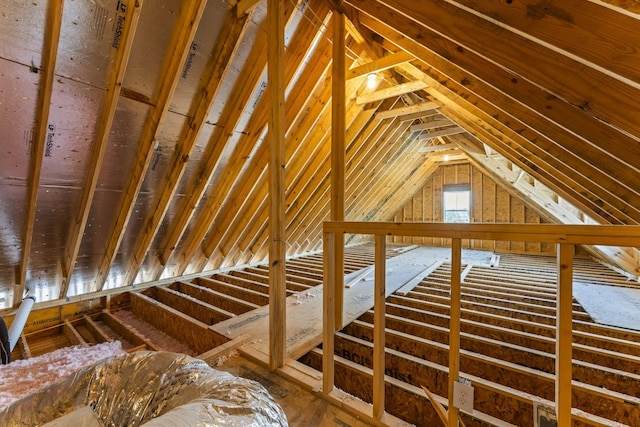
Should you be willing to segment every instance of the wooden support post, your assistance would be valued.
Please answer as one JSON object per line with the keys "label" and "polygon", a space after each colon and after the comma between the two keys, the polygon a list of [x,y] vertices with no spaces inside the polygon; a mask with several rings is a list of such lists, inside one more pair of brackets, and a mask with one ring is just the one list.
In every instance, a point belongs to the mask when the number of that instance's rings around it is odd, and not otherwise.
{"label": "wooden support post", "polygon": [[457,427],[458,423],[458,410],[453,404],[454,398],[453,394],[454,384],[458,379],[459,372],[460,346],[460,328],[461,306],[461,257],[462,251],[460,238],[453,238],[451,250],[451,284],[450,290],[451,294],[449,348],[449,363],[448,396],[449,401],[448,410],[448,427]]}
{"label": "wooden support post", "polygon": [[[345,147],[346,125],[346,97],[345,84],[346,80],[345,39],[345,15],[336,11],[332,15],[333,33],[333,40],[332,85],[331,168],[331,220],[336,221],[343,221],[345,208]],[[344,263],[344,233],[336,236],[337,243],[335,246],[336,268],[338,272],[335,279],[336,295],[336,309],[335,313],[336,319],[335,325],[339,330],[343,325]]]}
{"label": "wooden support post", "polygon": [[375,251],[374,312],[373,385],[373,415],[375,419],[381,419],[384,414],[385,386],[385,298],[386,276],[386,235],[375,235]]}
{"label": "wooden support post", "polygon": [[269,332],[270,366],[272,370],[283,366],[286,352],[286,274],[285,267],[286,247],[285,224],[285,184],[284,180],[285,158],[284,144],[285,140],[284,105],[285,82],[284,77],[284,0],[268,0],[269,41],[268,48],[268,82],[270,101],[269,131],[270,156],[269,161],[270,215],[269,224],[270,230],[269,273],[269,317],[270,327]]}
{"label": "wooden support post", "polygon": [[323,373],[322,375],[323,381],[322,385],[324,394],[328,394],[333,390],[334,384],[334,349],[335,317],[335,288],[334,284],[336,277],[335,249],[336,245],[336,233],[323,233],[323,240],[324,277],[323,290]]}
{"label": "wooden support post", "polygon": [[558,244],[557,254],[557,283],[556,347],[556,374],[555,393],[557,422],[559,426],[571,426],[572,393],[572,291],[573,269],[573,258],[574,246],[570,244]]}

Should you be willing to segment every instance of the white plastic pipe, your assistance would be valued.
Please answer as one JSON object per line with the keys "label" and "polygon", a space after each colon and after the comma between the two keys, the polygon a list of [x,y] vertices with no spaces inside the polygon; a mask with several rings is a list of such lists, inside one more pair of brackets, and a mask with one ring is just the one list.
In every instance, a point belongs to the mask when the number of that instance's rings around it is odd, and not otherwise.
{"label": "white plastic pipe", "polygon": [[14,349],[25,325],[29,314],[35,302],[35,297],[32,291],[28,288],[27,295],[23,300],[9,328],[8,333],[9,337],[10,351]]}

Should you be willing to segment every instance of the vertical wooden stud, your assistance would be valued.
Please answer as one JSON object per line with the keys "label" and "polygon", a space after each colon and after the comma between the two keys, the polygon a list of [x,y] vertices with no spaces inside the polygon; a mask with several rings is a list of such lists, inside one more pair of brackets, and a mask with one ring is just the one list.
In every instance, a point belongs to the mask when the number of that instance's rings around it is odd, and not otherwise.
{"label": "vertical wooden stud", "polygon": [[449,363],[448,396],[449,401],[448,410],[448,427],[457,427],[458,423],[458,410],[453,404],[454,398],[453,394],[454,384],[458,379],[459,373],[460,331],[461,303],[461,255],[462,251],[460,238],[453,238],[451,242],[451,284],[450,290],[451,294],[449,352]]}
{"label": "vertical wooden stud", "polygon": [[385,299],[386,277],[386,235],[375,235],[375,255],[374,310],[373,379],[373,415],[375,419],[381,419],[384,413],[385,383]]}
{"label": "vertical wooden stud", "polygon": [[571,391],[572,375],[572,293],[573,267],[573,258],[574,246],[570,244],[558,244],[557,253],[557,271],[557,305],[556,328],[556,372],[555,395],[557,420],[558,426],[571,426],[572,395]]}
{"label": "vertical wooden stud", "polygon": [[324,272],[323,295],[323,377],[323,393],[328,394],[333,390],[334,384],[334,344],[335,322],[335,289],[334,282],[337,276],[336,271],[335,255],[336,237],[336,233],[323,233],[323,252]]}
{"label": "vertical wooden stud", "polygon": [[[345,175],[345,147],[346,125],[346,96],[345,91],[346,71],[345,48],[345,15],[335,10],[332,17],[333,30],[332,89],[331,164],[331,221],[344,221]],[[341,329],[343,320],[344,266],[344,234],[336,235],[337,243],[335,247],[336,267],[340,273],[336,276],[335,286],[337,290],[336,295],[336,327]]]}
{"label": "vertical wooden stud", "polygon": [[286,246],[285,223],[285,184],[284,180],[285,158],[285,150],[284,95],[285,91],[284,70],[284,0],[268,0],[268,24],[269,32],[268,55],[268,83],[270,100],[269,133],[270,155],[269,159],[270,209],[269,225],[270,231],[269,266],[269,322],[270,366],[272,370],[283,366],[286,349],[286,273],[285,268]]}

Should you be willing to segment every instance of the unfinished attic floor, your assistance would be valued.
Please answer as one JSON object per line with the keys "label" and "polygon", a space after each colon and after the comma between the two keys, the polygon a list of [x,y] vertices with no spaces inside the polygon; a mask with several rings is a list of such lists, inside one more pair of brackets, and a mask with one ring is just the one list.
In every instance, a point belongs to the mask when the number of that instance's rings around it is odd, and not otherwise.
{"label": "unfinished attic floor", "polygon": [[[141,349],[177,351],[203,358],[220,369],[261,381],[283,406],[293,425],[368,425],[316,397],[310,390],[317,389],[321,368],[322,347],[308,319],[297,319],[299,329],[290,336],[305,346],[292,345],[288,366],[308,375],[309,381],[286,374],[286,379],[267,370],[268,352],[266,336],[257,325],[268,321],[264,312],[268,299],[268,267],[254,266],[149,288],[112,297],[108,306],[53,327],[26,334],[14,358],[27,357],[70,345],[119,340],[126,351]],[[504,425],[533,427],[533,405],[553,403],[554,387],[556,260],[553,256],[501,254],[499,261],[494,253],[469,251],[466,258],[463,251],[461,375],[471,380],[475,389],[474,416],[464,416],[466,426]],[[428,248],[433,258],[407,264],[422,270],[423,276],[409,288],[402,286],[386,298],[386,410],[394,416],[416,426],[436,426],[440,423],[420,387],[427,386],[436,396],[447,396],[448,319],[450,266],[447,248]],[[595,322],[578,300],[574,300],[574,407],[577,415],[573,426],[635,426],[640,414],[640,332]],[[335,357],[336,387],[363,401],[370,402],[372,385],[371,366],[373,311],[365,305],[353,313],[353,321],[336,334]],[[323,300],[314,293],[322,282],[322,254],[287,261],[287,294],[292,308]],[[574,259],[574,282],[635,291],[639,288],[616,272],[589,259]],[[364,291],[372,282],[366,275],[355,277],[373,264],[373,244],[345,249],[345,270],[353,292]],[[413,252],[419,255],[421,248],[388,245],[388,265],[392,266]],[[404,268],[390,267],[388,274],[401,278]],[[366,296],[354,294],[348,301],[363,302]],[[238,355],[227,357],[232,349],[238,349]]]}

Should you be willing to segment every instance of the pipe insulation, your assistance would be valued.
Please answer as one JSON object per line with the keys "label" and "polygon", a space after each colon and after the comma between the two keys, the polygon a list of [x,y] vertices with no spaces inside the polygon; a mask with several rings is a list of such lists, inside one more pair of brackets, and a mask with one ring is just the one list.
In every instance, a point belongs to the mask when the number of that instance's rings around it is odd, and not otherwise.
{"label": "pipe insulation", "polygon": [[27,289],[27,294],[23,300],[9,328],[8,333],[9,337],[10,351],[14,349],[25,325],[29,314],[35,302],[35,294],[29,289]]}

